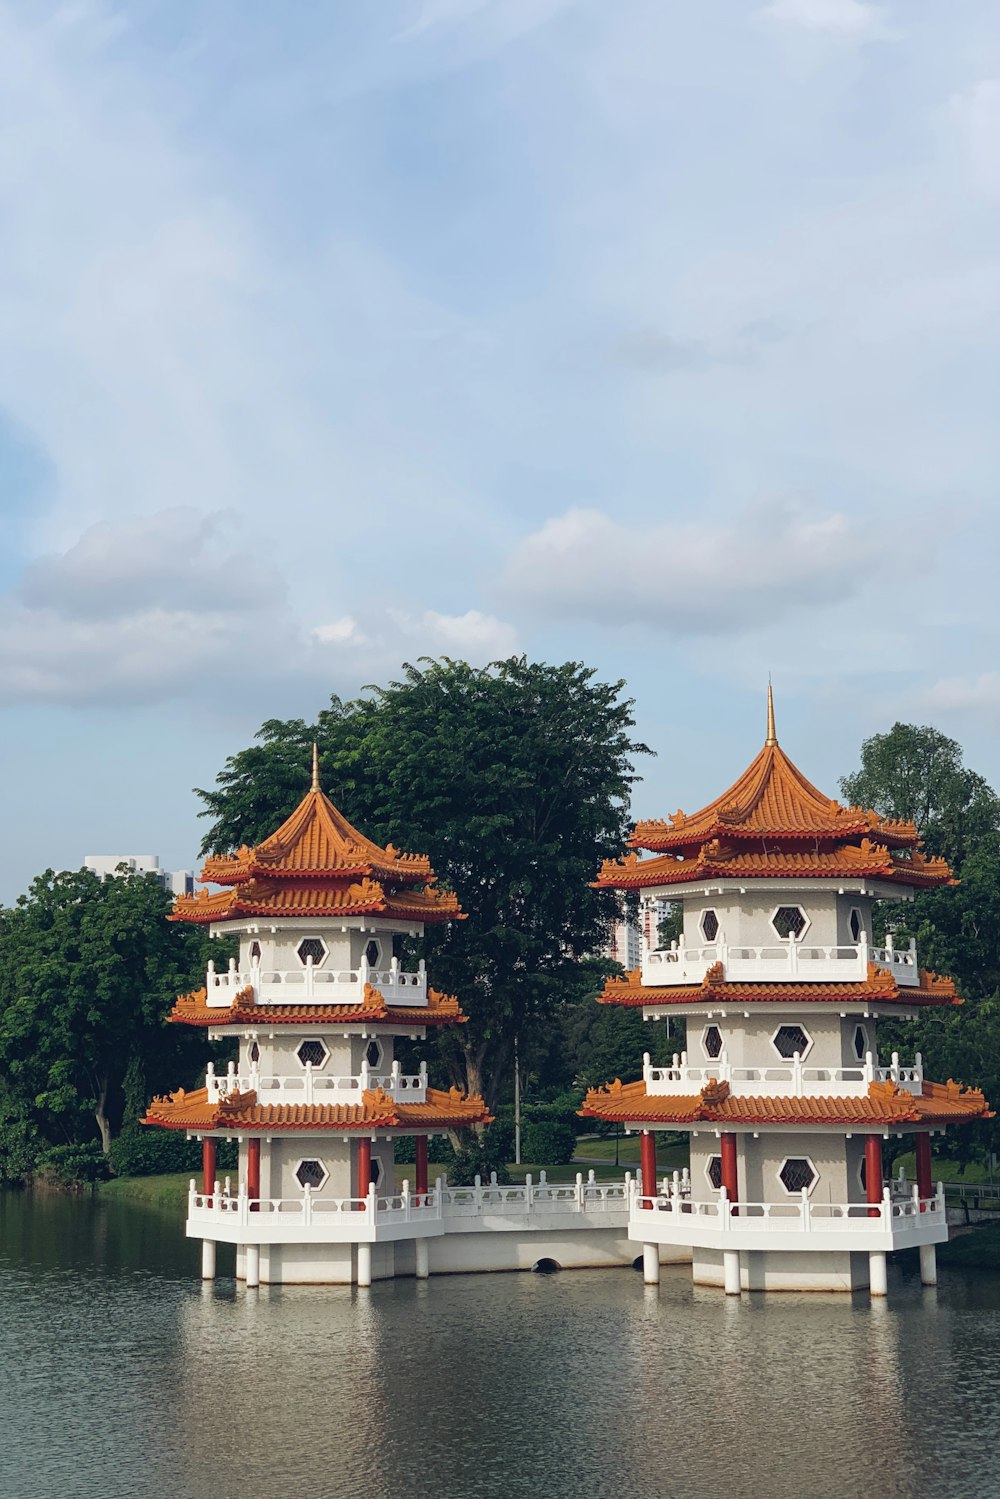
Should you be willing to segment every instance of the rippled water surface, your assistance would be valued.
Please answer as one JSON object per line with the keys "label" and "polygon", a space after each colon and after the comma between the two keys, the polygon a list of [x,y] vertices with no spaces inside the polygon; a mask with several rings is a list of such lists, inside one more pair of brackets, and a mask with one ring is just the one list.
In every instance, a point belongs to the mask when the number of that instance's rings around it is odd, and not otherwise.
{"label": "rippled water surface", "polygon": [[880,1499],[1000,1495],[1000,1280],[946,1273],[937,1292],[923,1293],[914,1275],[895,1270],[888,1305],[870,1305],[866,1297],[756,1296],[735,1301],[692,1287],[687,1269],[667,1269],[657,1291],[626,1270],[399,1280],[364,1292],[349,1288],[239,1289],[230,1278],[202,1290],[195,1247],[183,1240],[179,1215],[127,1204],[9,1196],[0,1198],[0,1489],[3,1499],[94,1499],[354,1496],[370,1499],[590,1499],[744,1499],[877,1495]]}

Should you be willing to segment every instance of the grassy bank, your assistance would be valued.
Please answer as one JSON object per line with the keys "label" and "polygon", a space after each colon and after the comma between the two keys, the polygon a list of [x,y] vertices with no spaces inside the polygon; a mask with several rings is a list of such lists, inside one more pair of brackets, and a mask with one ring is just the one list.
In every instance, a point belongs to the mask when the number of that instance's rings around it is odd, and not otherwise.
{"label": "grassy bank", "polygon": [[953,1238],[946,1244],[938,1245],[938,1263],[943,1267],[965,1270],[978,1270],[1000,1273],[1000,1224],[990,1224],[974,1228]]}
{"label": "grassy bank", "polygon": [[173,1173],[173,1174],[136,1177],[121,1177],[98,1183],[97,1190],[100,1196],[109,1200],[131,1200],[157,1206],[181,1206],[186,1200],[190,1178],[189,1173]]}

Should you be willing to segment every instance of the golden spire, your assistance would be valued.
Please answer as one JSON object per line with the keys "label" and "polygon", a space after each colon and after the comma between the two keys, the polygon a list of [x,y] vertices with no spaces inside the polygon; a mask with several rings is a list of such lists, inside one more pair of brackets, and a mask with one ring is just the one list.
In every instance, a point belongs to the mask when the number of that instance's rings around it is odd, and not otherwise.
{"label": "golden spire", "polygon": [[772,684],[771,686],[770,678],[768,683],[767,704],[767,730],[766,745],[777,745]]}
{"label": "golden spire", "polygon": [[312,748],[312,779],[311,792],[318,792],[320,789],[319,776],[319,769],[318,746],[314,741]]}

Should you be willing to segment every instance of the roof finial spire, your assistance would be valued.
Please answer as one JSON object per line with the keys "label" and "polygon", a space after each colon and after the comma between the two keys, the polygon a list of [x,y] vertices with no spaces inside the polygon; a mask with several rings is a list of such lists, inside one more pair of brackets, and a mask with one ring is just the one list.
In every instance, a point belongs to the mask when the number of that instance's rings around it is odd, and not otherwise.
{"label": "roof finial spire", "polygon": [[320,791],[319,774],[319,767],[318,746],[315,741],[312,746],[312,778],[311,791],[316,792]]}
{"label": "roof finial spire", "polygon": [[766,745],[777,745],[773,696],[771,681],[769,675],[767,699],[767,730]]}

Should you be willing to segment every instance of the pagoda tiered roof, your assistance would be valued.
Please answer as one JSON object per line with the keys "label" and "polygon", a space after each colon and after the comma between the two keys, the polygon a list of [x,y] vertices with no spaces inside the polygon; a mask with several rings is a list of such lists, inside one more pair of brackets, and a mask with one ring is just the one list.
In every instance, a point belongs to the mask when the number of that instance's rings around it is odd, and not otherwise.
{"label": "pagoda tiered roof", "polygon": [[[779,746],[774,730],[773,705],[769,694],[768,733],[766,743],[750,765],[728,790],[693,815],[679,811],[669,818],[639,821],[629,841],[634,852],[622,859],[604,862],[595,885],[623,889],[651,888],[712,879],[843,879],[874,880],[920,888],[955,882],[945,860],[924,856],[915,824],[858,807],[846,807],[821,792],[798,769]],[[660,857],[640,860],[638,851],[650,852]]]}
{"label": "pagoda tiered roof", "polygon": [[892,1082],[871,1082],[866,1096],[733,1096],[727,1082],[710,1081],[699,1093],[688,1096],[649,1094],[643,1081],[624,1084],[617,1079],[608,1086],[589,1090],[579,1114],[613,1123],[677,1125],[712,1124],[758,1126],[819,1124],[865,1126],[912,1124],[938,1126],[994,1117],[980,1089],[965,1089],[953,1080],[943,1084],[924,1081],[922,1094],[915,1095]]}
{"label": "pagoda tiered roof", "polygon": [[333,915],[340,917],[372,915],[408,923],[432,924],[464,918],[454,893],[438,890],[428,857],[400,852],[390,844],[382,848],[354,828],[320,789],[315,748],[311,789],[277,831],[254,847],[244,846],[232,854],[209,856],[202,869],[201,880],[229,888],[214,892],[202,889],[196,895],[177,897],[170,919],[204,924],[251,918]]}
{"label": "pagoda tiered roof", "polygon": [[849,1004],[897,1005],[903,1008],[960,1005],[964,1003],[951,979],[920,969],[917,985],[900,985],[890,970],[869,963],[866,979],[856,982],[733,982],[725,979],[723,965],[717,962],[708,968],[702,983],[671,986],[642,985],[640,970],[636,969],[622,977],[608,977],[597,1003],[626,1007],[659,1009],[671,1006],[707,1006],[713,1008],[728,1004],[737,1008],[747,1005],[770,1004],[827,1004],[834,1006]]}
{"label": "pagoda tiered roof", "polygon": [[237,992],[230,1006],[207,1005],[207,990],[203,987],[177,998],[169,1017],[170,1021],[205,1027],[237,1026],[269,1028],[284,1025],[327,1025],[387,1023],[410,1028],[466,1023],[467,1019],[456,998],[428,988],[427,1005],[411,1007],[387,1004],[379,989],[366,983],[360,1003],[332,1004],[292,1004],[264,1005],[255,1003],[252,986]]}
{"label": "pagoda tiered roof", "polygon": [[465,1128],[493,1121],[482,1097],[464,1094],[453,1086],[449,1091],[427,1088],[424,1103],[398,1103],[389,1093],[378,1087],[364,1091],[358,1104],[259,1104],[256,1092],[234,1093],[217,1101],[209,1101],[207,1089],[181,1090],[153,1100],[142,1123],[192,1131],[240,1131],[278,1133],[321,1130],[344,1134],[379,1131],[398,1131],[402,1133]]}

